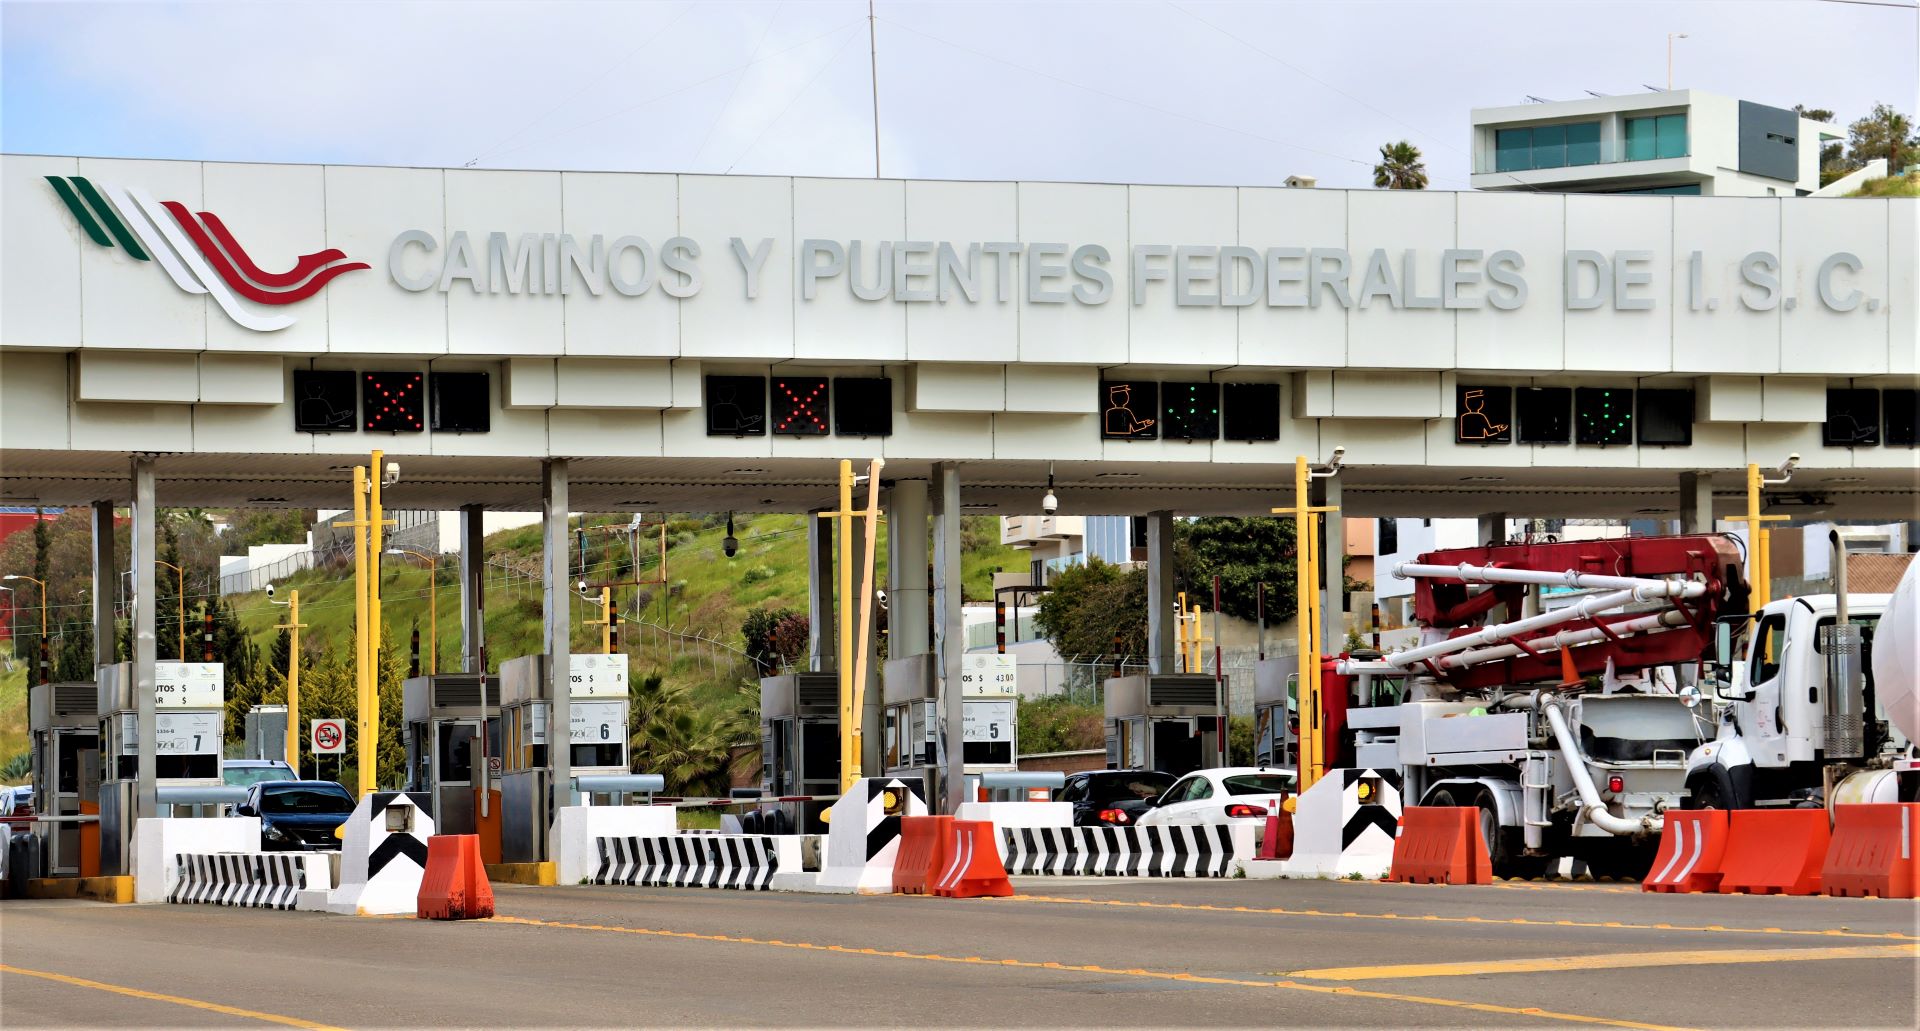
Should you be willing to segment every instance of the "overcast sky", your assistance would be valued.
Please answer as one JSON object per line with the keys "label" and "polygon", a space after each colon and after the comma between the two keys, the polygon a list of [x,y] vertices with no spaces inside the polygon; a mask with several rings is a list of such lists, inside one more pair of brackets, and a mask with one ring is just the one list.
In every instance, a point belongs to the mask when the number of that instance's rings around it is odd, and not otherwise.
{"label": "overcast sky", "polygon": [[[1779,106],[1827,106],[1848,122],[1882,101],[1916,112],[1918,18],[1914,9],[1816,0],[1620,3],[1574,0],[1495,2],[1212,2],[951,3],[881,0],[877,25],[882,173],[902,177],[1266,184],[1304,173],[1330,186],[1365,186],[1379,144],[1406,137],[1425,151],[1434,188],[1466,189],[1468,109],[1663,86],[1668,32],[1689,33],[1675,44],[1673,83]],[[7,3],[0,7],[0,146],[7,152],[265,161],[862,176],[874,174],[866,0],[676,0],[654,3]]]}

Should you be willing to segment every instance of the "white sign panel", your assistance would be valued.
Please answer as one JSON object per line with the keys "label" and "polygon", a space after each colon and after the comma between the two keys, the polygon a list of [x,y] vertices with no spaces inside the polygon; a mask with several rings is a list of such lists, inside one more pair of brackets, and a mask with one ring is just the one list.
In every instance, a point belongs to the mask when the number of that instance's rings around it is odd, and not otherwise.
{"label": "white sign panel", "polygon": [[527,744],[535,746],[545,745],[547,741],[547,727],[549,719],[548,704],[544,702],[533,702],[524,711],[522,732]]}
{"label": "white sign panel", "polygon": [[970,700],[965,701],[963,707],[963,740],[968,743],[1012,741],[1014,726],[1014,702],[1010,700]]}
{"label": "white sign panel", "polygon": [[345,738],[346,734],[345,721],[338,719],[318,719],[310,721],[310,743],[312,751],[316,754],[344,754],[346,750]]}
{"label": "white sign panel", "polygon": [[575,654],[570,655],[571,698],[625,698],[628,694],[628,657],[625,653],[607,654]]}
{"label": "white sign panel", "polygon": [[594,744],[620,741],[626,735],[624,707],[620,702],[575,702],[570,705],[570,742],[574,744]]}
{"label": "white sign panel", "polygon": [[220,663],[195,663],[155,661],[156,707],[173,709],[217,709],[224,707],[224,665]]}
{"label": "white sign panel", "polygon": [[[156,750],[157,755],[219,755],[222,750],[221,727],[223,712],[156,712]],[[122,713],[122,755],[138,754],[138,716],[133,713]]]}
{"label": "white sign panel", "polygon": [[1017,656],[995,653],[963,653],[962,658],[961,683],[963,696],[1011,697],[1017,693]]}

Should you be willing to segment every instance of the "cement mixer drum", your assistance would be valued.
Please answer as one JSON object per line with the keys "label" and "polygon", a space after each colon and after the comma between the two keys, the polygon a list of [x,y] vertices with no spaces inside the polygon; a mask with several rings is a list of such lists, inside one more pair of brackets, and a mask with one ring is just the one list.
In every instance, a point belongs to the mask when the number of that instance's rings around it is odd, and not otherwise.
{"label": "cement mixer drum", "polygon": [[1909,563],[1880,620],[1873,641],[1872,662],[1876,695],[1887,717],[1910,743],[1920,736],[1920,648],[1920,558]]}

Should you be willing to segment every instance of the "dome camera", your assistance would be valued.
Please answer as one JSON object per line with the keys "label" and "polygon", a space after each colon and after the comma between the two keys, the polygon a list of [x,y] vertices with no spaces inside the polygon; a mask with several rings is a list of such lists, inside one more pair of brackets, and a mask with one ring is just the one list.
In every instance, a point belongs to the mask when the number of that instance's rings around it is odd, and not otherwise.
{"label": "dome camera", "polygon": [[732,513],[728,513],[726,531],[722,543],[724,556],[730,559],[736,556],[739,548],[739,542],[735,534]]}

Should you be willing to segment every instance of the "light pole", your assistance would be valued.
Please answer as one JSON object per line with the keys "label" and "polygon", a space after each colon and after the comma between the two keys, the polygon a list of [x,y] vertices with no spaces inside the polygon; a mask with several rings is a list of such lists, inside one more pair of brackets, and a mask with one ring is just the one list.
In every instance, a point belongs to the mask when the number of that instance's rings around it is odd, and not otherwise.
{"label": "light pole", "polygon": [[[5,581],[24,580],[37,584],[40,591],[40,635],[38,645],[40,684],[50,683],[50,671],[47,620],[48,612],[46,583],[29,575],[9,574],[0,578]],[[17,602],[14,609],[17,613]]]}
{"label": "light pole", "polygon": [[1673,44],[1675,39],[1684,39],[1689,38],[1688,33],[1667,33],[1667,90],[1671,91],[1673,87]]}
{"label": "light pole", "polygon": [[437,627],[437,575],[438,563],[435,557],[415,549],[400,547],[385,548],[385,554],[413,556],[425,562],[430,575],[429,589],[430,603],[430,626],[431,642],[429,660],[429,675],[437,675],[438,632]]}
{"label": "light pole", "polygon": [[[293,768],[297,779],[301,771],[299,724],[299,690],[300,632],[305,626],[299,619],[299,591],[295,589],[289,592],[289,600],[285,603],[273,601],[275,605],[284,605],[290,609],[286,623],[276,624],[274,628],[289,630],[290,644],[287,675],[287,713],[286,753],[288,765]],[[272,588],[269,584],[268,593],[271,602]]]}
{"label": "light pole", "polygon": [[188,661],[185,645],[184,596],[184,570],[180,567],[164,560],[155,559],[156,564],[165,566],[176,572],[177,591],[176,595],[178,628],[178,661],[183,663]]}

